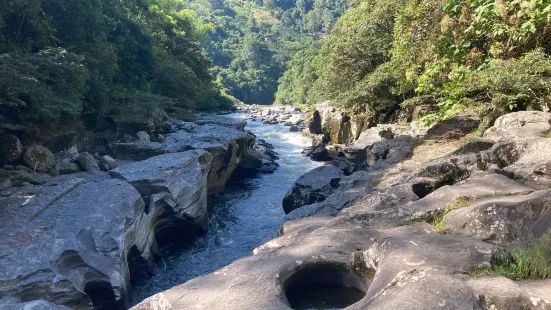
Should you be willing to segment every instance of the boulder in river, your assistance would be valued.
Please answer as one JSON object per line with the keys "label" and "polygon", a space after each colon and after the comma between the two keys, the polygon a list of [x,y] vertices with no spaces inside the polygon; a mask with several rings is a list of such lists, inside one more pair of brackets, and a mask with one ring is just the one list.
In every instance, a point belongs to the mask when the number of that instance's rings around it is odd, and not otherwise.
{"label": "boulder in river", "polygon": [[303,206],[323,201],[329,196],[340,186],[339,183],[344,175],[342,171],[339,168],[331,166],[323,166],[314,169],[311,171],[303,175],[296,181],[291,189],[287,193],[283,199],[282,206],[286,214]]}
{"label": "boulder in river", "polygon": [[82,152],[77,158],[76,161],[75,161],[82,171],[94,171],[99,170],[98,162],[97,161],[94,157],[94,156],[86,152]]}

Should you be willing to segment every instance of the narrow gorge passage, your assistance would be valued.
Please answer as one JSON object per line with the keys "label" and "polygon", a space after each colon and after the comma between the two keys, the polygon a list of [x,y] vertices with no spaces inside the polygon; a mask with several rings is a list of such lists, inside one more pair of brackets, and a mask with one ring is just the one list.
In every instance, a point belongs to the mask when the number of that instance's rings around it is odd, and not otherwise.
{"label": "narrow gorge passage", "polygon": [[[211,206],[213,210],[207,234],[183,248],[179,246],[161,248],[162,259],[156,266],[153,277],[140,279],[132,288],[133,296],[131,304],[135,304],[154,294],[185,282],[196,277],[213,272],[240,258],[250,255],[253,249],[274,237],[283,221],[284,214],[281,204],[283,197],[298,177],[319,165],[301,154],[301,150],[310,144],[310,140],[299,133],[290,133],[283,124],[267,125],[249,120],[246,129],[257,135],[257,139],[263,139],[272,144],[279,155],[279,168],[272,174],[263,174],[251,179],[228,181],[225,192],[214,199]],[[233,114],[232,117],[245,118],[248,114]]]}

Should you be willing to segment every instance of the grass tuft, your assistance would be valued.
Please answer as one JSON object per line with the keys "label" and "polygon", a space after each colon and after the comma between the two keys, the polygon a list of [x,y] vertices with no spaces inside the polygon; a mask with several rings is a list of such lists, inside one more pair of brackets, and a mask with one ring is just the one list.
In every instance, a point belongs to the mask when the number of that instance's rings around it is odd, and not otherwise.
{"label": "grass tuft", "polygon": [[544,135],[545,138],[551,138],[551,131],[549,132]]}
{"label": "grass tuft", "polygon": [[473,199],[470,197],[462,196],[464,197],[459,197],[452,202],[448,203],[442,212],[437,213],[434,217],[431,223],[437,233],[442,234],[449,233],[444,220],[444,216],[454,210],[466,207],[472,203]]}
{"label": "grass tuft", "polygon": [[532,242],[526,247],[516,250],[513,254],[499,255],[495,257],[491,268],[483,268],[475,270],[473,276],[500,275],[515,280],[538,279],[551,279],[551,229],[548,232]]}

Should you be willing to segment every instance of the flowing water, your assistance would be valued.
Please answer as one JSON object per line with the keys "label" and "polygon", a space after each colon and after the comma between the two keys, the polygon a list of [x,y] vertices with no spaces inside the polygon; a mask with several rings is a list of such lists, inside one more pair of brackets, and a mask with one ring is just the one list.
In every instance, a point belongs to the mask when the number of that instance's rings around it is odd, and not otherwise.
{"label": "flowing water", "polygon": [[[162,259],[157,265],[153,277],[142,279],[133,285],[133,303],[137,303],[154,294],[185,282],[198,276],[210,273],[227,265],[240,258],[250,255],[254,248],[276,236],[283,221],[284,214],[281,204],[283,197],[298,177],[319,165],[300,154],[301,150],[310,144],[309,139],[302,137],[300,133],[291,133],[282,124],[274,125],[264,125],[259,122],[248,121],[246,129],[257,135],[257,139],[263,139],[275,146],[275,150],[279,155],[279,169],[272,174],[260,175],[252,179],[240,180],[230,180],[227,184],[226,191],[213,200],[213,213],[211,217],[207,234],[184,247],[166,247],[162,249]],[[245,114],[236,114],[231,117],[245,117]]]}

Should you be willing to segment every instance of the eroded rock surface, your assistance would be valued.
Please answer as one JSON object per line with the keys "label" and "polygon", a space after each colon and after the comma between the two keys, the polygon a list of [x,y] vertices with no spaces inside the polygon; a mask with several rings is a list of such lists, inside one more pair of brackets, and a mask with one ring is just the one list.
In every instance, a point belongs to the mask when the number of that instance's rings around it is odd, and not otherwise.
{"label": "eroded rock surface", "polygon": [[145,211],[151,219],[151,224],[156,237],[159,242],[169,239],[175,239],[179,241],[189,240],[193,237],[206,231],[208,222],[207,197],[207,178],[212,162],[212,155],[204,150],[194,150],[186,152],[165,154],[142,161],[125,165],[110,171],[110,175],[128,182],[134,186],[146,202]]}
{"label": "eroded rock surface", "polygon": [[108,179],[96,182],[77,178],[36,188],[35,194],[28,194],[22,187],[20,195],[14,194],[0,200],[2,207],[0,230],[4,240],[0,245],[0,295],[20,298],[23,302],[38,299],[43,299],[74,309],[88,309],[94,306],[114,309],[125,305],[128,300],[130,273],[127,257],[134,255],[145,261],[151,259],[151,250],[155,248],[154,236],[147,231],[148,221],[144,216],[144,203],[139,193],[129,184],[120,180]]}
{"label": "eroded rock surface", "polygon": [[288,213],[300,207],[325,200],[329,196],[340,186],[340,182],[344,174],[340,169],[332,166],[323,166],[316,168],[297,179],[293,186],[285,196],[282,203],[285,213]]}
{"label": "eroded rock surface", "polygon": [[[291,309],[286,293],[290,277],[310,268],[338,268],[354,273],[364,281],[365,296],[347,309],[551,309],[549,280],[515,281],[495,276],[477,276],[476,270],[490,267],[505,253],[521,243],[526,244],[551,228],[548,163],[551,158],[548,133],[551,129],[551,114],[540,112],[518,112],[503,116],[485,134],[483,139],[476,138],[459,143],[458,139],[471,131],[478,121],[462,117],[425,130],[393,128],[392,135],[373,129],[373,137],[357,143],[364,143],[352,157],[357,157],[366,164],[349,170],[350,176],[340,178],[339,186],[321,201],[302,206],[289,213],[278,237],[255,249],[252,256],[241,259],[218,271],[195,279],[146,299],[133,309]],[[319,173],[310,175],[310,182],[319,179],[330,179]],[[433,144],[423,145],[423,139],[433,139]],[[335,126],[338,137],[343,132],[340,126]],[[310,122],[311,129],[319,124]]]}

